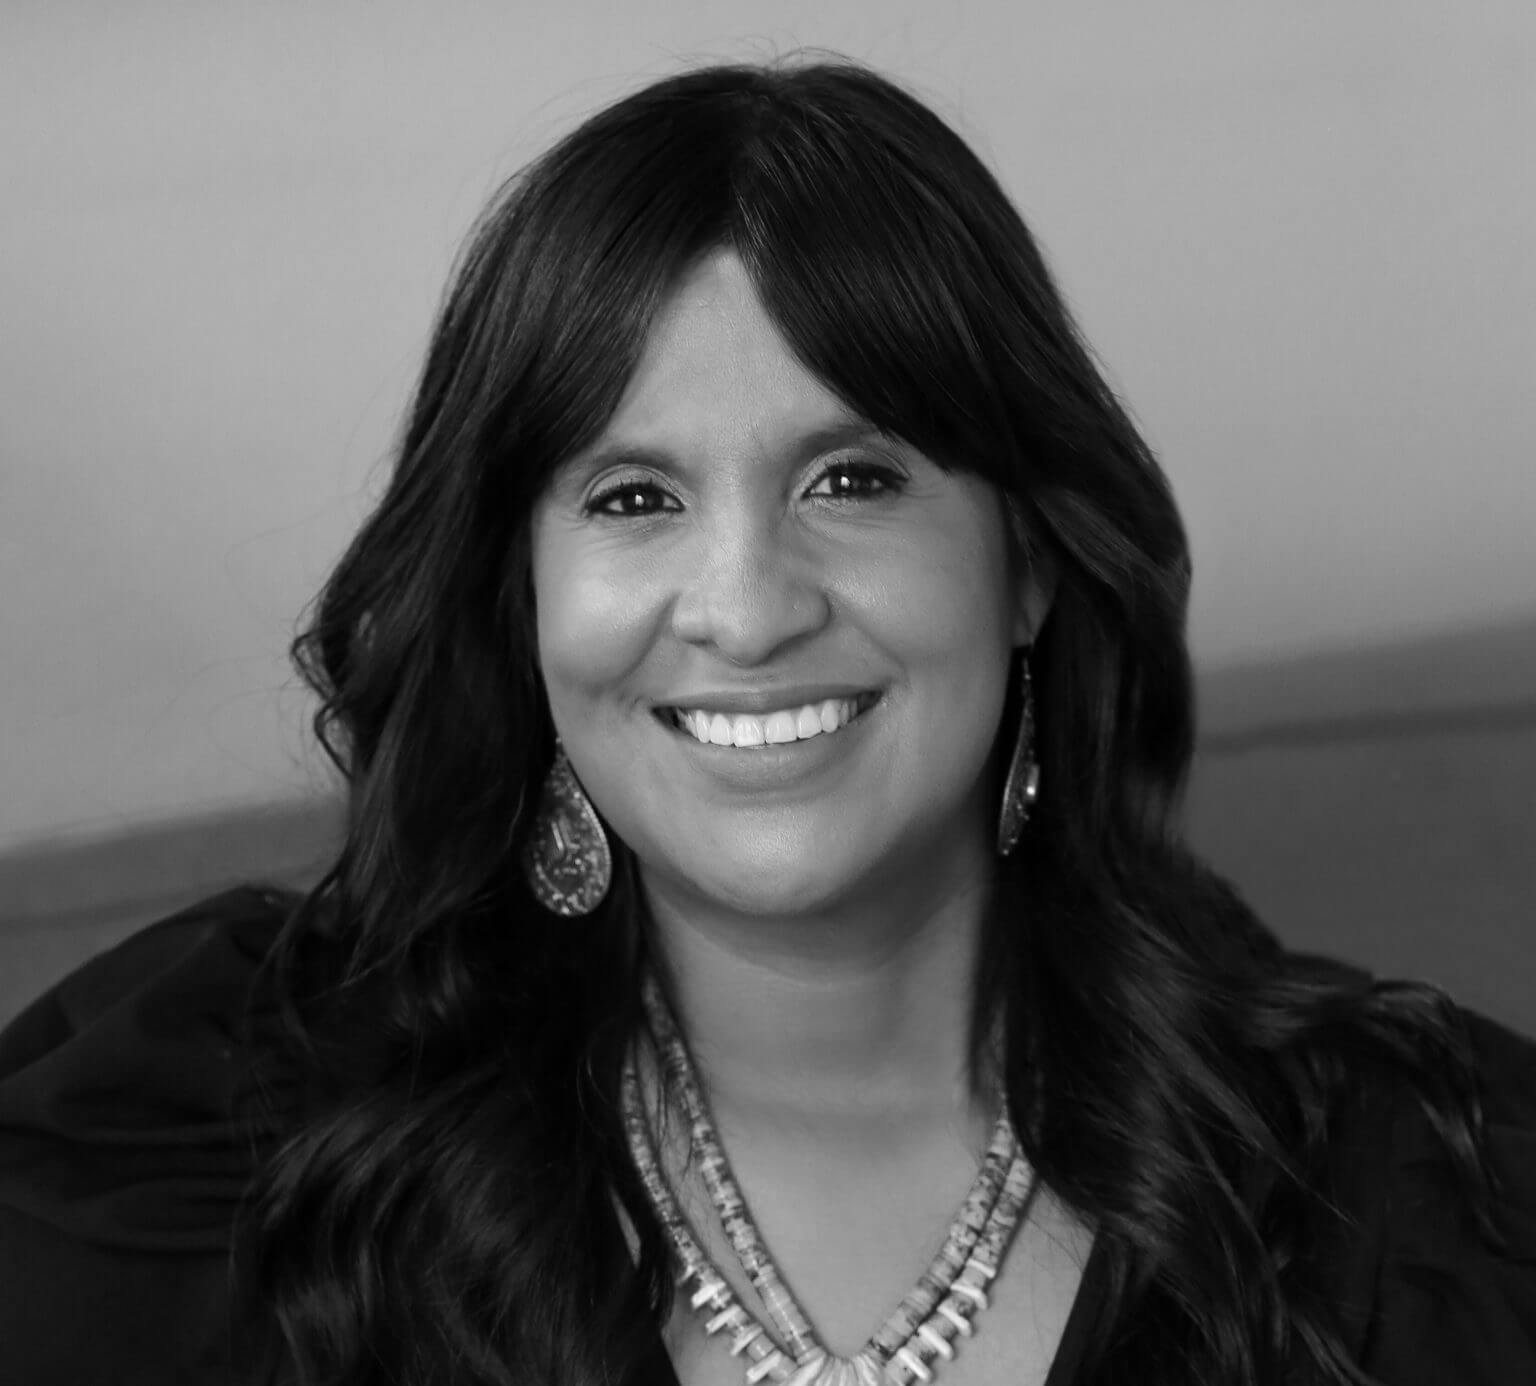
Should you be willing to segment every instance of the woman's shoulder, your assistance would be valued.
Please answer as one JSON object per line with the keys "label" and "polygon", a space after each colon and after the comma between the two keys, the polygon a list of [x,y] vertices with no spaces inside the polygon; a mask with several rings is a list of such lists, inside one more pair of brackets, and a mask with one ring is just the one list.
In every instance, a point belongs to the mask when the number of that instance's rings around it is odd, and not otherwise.
{"label": "woman's shoulder", "polygon": [[1336,1302],[1351,1321],[1362,1365],[1388,1386],[1417,1386],[1456,1381],[1459,1386],[1496,1386],[1536,1379],[1536,1059],[1536,1042],[1480,1015],[1457,1011],[1473,1061],[1482,1112],[1482,1147],[1494,1187],[1482,1228],[1458,1171],[1458,1161],[1433,1114],[1409,1083],[1378,1073],[1360,1081],[1340,1119],[1330,1149],[1332,1196],[1347,1218],[1331,1254]]}
{"label": "woman's shoulder", "polygon": [[82,965],[30,1003],[0,1034],[0,1205],[19,1209],[91,1244],[160,1251],[205,1250],[224,1244],[221,1218],[208,1216],[236,1195],[247,1174],[251,1154],[234,1120],[235,1100],[249,1072],[242,1036],[247,996],[259,965],[285,917],[289,901],[282,892],[245,886],[198,902],[138,931]]}
{"label": "woman's shoulder", "polygon": [[[281,892],[246,887],[204,899],[141,930],[91,959],[41,995],[0,1032],[0,1335],[9,1379],[120,1383],[221,1378],[228,1361],[226,1258],[233,1221],[265,1134],[239,1101],[256,1070],[253,1045],[244,1044],[246,1004],[258,967],[287,915],[290,899]],[[262,1078],[280,1102],[285,1087],[271,1069]]]}

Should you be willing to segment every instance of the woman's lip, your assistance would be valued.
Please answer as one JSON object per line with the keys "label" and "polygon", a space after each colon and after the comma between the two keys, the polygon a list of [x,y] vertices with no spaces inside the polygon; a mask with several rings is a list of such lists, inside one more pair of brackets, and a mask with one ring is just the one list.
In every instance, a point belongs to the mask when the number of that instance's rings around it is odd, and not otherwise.
{"label": "woman's lip", "polygon": [[658,713],[699,710],[728,714],[744,714],[760,716],[783,710],[793,711],[803,706],[816,705],[829,700],[871,700],[880,697],[880,690],[853,685],[829,684],[775,688],[763,690],[716,690],[684,694],[653,704]]}

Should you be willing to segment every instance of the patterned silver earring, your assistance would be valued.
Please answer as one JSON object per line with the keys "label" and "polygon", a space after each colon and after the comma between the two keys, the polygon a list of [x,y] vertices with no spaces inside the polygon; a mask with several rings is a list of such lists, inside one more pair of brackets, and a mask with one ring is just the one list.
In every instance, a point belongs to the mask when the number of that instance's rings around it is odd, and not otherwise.
{"label": "patterned silver earring", "polygon": [[521,854],[521,864],[530,889],[539,903],[552,912],[568,918],[593,913],[606,895],[612,880],[613,858],[603,825],[576,777],[568,757],[557,739],[554,760],[544,785],[533,827]]}
{"label": "patterned silver earring", "polygon": [[1034,713],[1029,665],[1029,648],[1025,647],[1021,659],[1022,703],[1018,731],[1003,794],[998,826],[997,849],[1000,856],[1007,857],[1015,848],[1038,795],[1040,768],[1034,757]]}

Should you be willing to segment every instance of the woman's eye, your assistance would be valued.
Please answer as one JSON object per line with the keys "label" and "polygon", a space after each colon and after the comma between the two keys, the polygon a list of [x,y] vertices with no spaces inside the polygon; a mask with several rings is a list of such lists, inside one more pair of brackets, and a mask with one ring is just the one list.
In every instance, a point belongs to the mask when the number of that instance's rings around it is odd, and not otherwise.
{"label": "woman's eye", "polygon": [[626,481],[603,490],[592,497],[586,507],[588,513],[622,517],[644,516],[678,508],[672,496],[655,483],[643,481]]}
{"label": "woman's eye", "polygon": [[869,462],[839,462],[827,468],[806,492],[807,496],[838,499],[857,499],[871,497],[900,489],[902,476],[892,468]]}

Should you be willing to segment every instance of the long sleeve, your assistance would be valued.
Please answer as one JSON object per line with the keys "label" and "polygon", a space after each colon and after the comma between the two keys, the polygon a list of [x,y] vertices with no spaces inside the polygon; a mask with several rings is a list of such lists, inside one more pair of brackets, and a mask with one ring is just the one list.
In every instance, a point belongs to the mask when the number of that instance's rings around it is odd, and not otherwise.
{"label": "long sleeve", "polygon": [[1485,1246],[1457,1194],[1449,1158],[1416,1104],[1401,1102],[1391,1124],[1390,1147],[1378,1203],[1382,1223],[1364,1365],[1387,1386],[1517,1386],[1536,1381],[1536,1045],[1484,1019],[1469,1017],[1484,1093],[1487,1153],[1499,1186],[1490,1212],[1503,1247]]}
{"label": "long sleeve", "polygon": [[91,960],[28,1006],[0,1035],[0,1380],[28,1386],[224,1382],[229,1364],[226,1275],[230,1227],[262,1134],[236,1124],[235,1099],[247,1075],[238,1029],[250,982],[283,917],[281,896],[249,887],[206,900],[148,927]]}
{"label": "long sleeve", "polygon": [[1521,1386],[1536,1381],[1536,1044],[1485,1019],[1464,1012],[1482,1090],[1485,1156],[1498,1185],[1488,1212],[1501,1245],[1490,1245],[1476,1225],[1450,1155],[1415,1094],[1400,1079],[1378,1076],[1361,1084],[1334,1133],[1328,1199],[1339,1215],[1313,1250],[1353,1359],[1384,1386]]}

